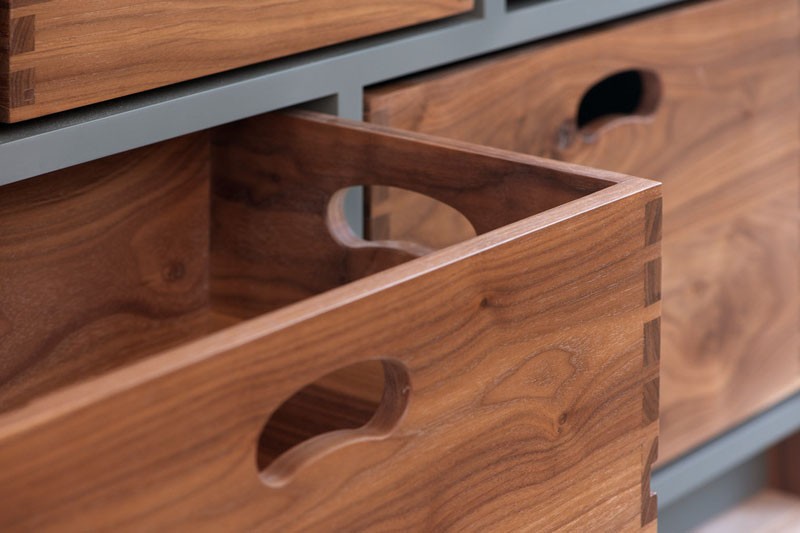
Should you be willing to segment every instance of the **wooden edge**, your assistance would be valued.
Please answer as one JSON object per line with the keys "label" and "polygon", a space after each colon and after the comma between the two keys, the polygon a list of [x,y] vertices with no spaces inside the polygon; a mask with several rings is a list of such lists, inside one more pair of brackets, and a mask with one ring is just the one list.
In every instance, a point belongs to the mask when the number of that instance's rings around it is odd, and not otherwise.
{"label": "wooden edge", "polygon": [[550,171],[567,179],[581,179],[591,182],[601,182],[605,186],[639,180],[649,183],[657,183],[653,181],[616,172],[563,162],[532,155],[427,134],[408,130],[401,130],[379,124],[346,119],[318,112],[302,110],[295,110],[287,113],[307,121],[328,126],[353,130],[381,137],[389,137],[411,141],[423,146],[433,146],[455,152],[502,160],[528,167],[534,167]]}
{"label": "wooden edge", "polygon": [[[615,202],[643,193],[660,196],[660,184],[653,181],[612,173],[596,172],[614,177],[618,183],[554,208],[430,254],[236,325],[218,332],[146,358],[131,365],[48,394],[19,409],[0,414],[0,439],[29,429],[169,374],[173,373],[288,327],[346,306],[351,303],[469,257]],[[455,142],[453,150],[479,151],[490,157],[512,158],[533,167],[540,166],[540,161],[563,172],[580,172],[582,176],[591,178],[594,171],[584,167],[555,163],[537,158]],[[373,127],[320,114],[302,113],[311,120],[343,127],[352,127],[372,133]],[[411,135],[380,127],[376,134],[403,137],[422,142],[449,144],[434,137]]]}
{"label": "wooden edge", "polygon": [[14,17],[12,13],[13,6],[18,8],[20,4],[37,3],[33,2],[7,2],[0,3],[0,121],[11,122],[14,108],[35,104],[35,94],[36,72],[34,68],[12,70],[12,57],[34,51],[36,39],[36,15]]}
{"label": "wooden edge", "polygon": [[23,7],[36,4],[45,3],[52,0],[0,0],[0,8],[11,9]]}
{"label": "wooden edge", "polygon": [[653,310],[660,312],[661,290],[661,269],[660,246],[662,235],[662,220],[663,210],[662,199],[659,197],[647,203],[645,209],[644,247],[653,249],[657,256],[648,255],[644,265],[644,306],[642,374],[643,378],[642,401],[642,425],[643,431],[641,497],[641,527],[649,529],[657,520],[657,496],[651,489],[651,479],[653,467],[658,457],[658,436],[660,384],[659,380],[661,325],[660,316],[653,317]]}
{"label": "wooden edge", "polygon": [[9,84],[10,58],[9,54],[10,46],[10,9],[7,1],[0,1],[0,121],[9,122],[10,120]]}
{"label": "wooden edge", "polygon": [[650,482],[651,478],[652,468],[658,457],[658,437],[656,436],[650,442],[649,447],[646,442],[643,447],[642,492],[642,501],[641,526],[643,527],[657,520],[658,510],[658,499],[656,494],[652,491]]}

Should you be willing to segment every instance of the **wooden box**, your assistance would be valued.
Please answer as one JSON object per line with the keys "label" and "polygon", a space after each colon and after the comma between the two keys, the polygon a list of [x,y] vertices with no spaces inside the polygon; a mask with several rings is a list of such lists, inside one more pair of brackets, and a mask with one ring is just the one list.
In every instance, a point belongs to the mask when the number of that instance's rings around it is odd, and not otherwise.
{"label": "wooden box", "polygon": [[[0,495],[0,531],[121,531],[383,531],[654,530],[656,508],[648,483],[657,434],[660,288],[660,187],[647,180],[297,111],[259,117],[0,188]],[[478,236],[433,252],[399,242],[370,243],[355,236],[343,220],[341,204],[349,186],[379,184],[402,187],[451,205],[470,219]]]}
{"label": "wooden box", "polygon": [[473,0],[151,0],[5,0],[0,3],[0,121],[16,122],[284,56],[466,12],[473,8]]}
{"label": "wooden box", "polygon": [[[661,437],[660,460],[672,459],[792,393],[800,387],[800,363],[798,337],[798,204],[800,171],[798,1],[714,0],[696,2],[380,87],[367,93],[367,118],[371,121],[656,179],[664,183],[664,285]],[[372,239],[402,239],[430,245],[445,245],[472,232],[458,216],[427,201],[410,199],[405,193],[378,188],[372,191]]]}

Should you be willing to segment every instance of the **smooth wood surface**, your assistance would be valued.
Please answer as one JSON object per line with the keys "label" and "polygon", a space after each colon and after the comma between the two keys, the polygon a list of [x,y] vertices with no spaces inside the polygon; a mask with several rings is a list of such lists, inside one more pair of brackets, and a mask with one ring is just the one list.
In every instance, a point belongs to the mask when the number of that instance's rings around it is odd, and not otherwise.
{"label": "smooth wood surface", "polygon": [[[210,306],[244,319],[291,302],[295,303],[123,368],[43,397],[0,417],[0,528],[4,530],[69,530],[330,531],[421,530],[446,531],[653,530],[653,504],[648,485],[655,450],[658,360],[651,347],[661,303],[646,304],[647,294],[658,294],[650,266],[661,254],[657,235],[660,188],[652,182],[511,153],[308,114],[260,117],[227,128],[215,138],[212,155]],[[475,226],[478,237],[368,276],[411,255],[389,243],[369,244],[347,235],[329,210],[338,190],[363,183],[393,185],[423,193],[458,208]],[[382,409],[362,428],[323,435],[292,450],[262,473],[258,467],[259,435],[276,408],[301,388],[345,366],[377,358],[390,363]]]}
{"label": "smooth wood surface", "polygon": [[473,8],[473,0],[196,0],[189,1],[169,0],[9,0],[0,3],[0,120],[11,122],[28,119],[234,68],[465,12]]}
{"label": "smooth wood surface", "polygon": [[[461,210],[479,235],[560,205],[613,184],[603,171],[588,176],[570,168],[537,158],[535,170],[531,170],[531,158],[489,149],[476,153],[474,145],[442,146],[436,142],[365,126],[342,129],[336,120],[319,120],[314,128],[292,129],[296,119],[289,115],[276,115],[267,120],[259,117],[220,128],[214,136],[212,211],[212,296],[214,308],[232,316],[248,318],[292,303],[409,260],[427,251],[389,242],[366,242],[353,235],[335,210],[337,193],[353,186],[393,183]],[[503,208],[487,210],[487,201]],[[347,147],[347,157],[335,154]],[[471,192],[462,191],[466,183]],[[291,156],[292,167],[285,161]]]}
{"label": "smooth wood surface", "polygon": [[695,533],[800,533],[800,497],[769,489],[765,490],[741,504],[706,523],[697,529]]}
{"label": "smooth wood surface", "polygon": [[[376,88],[367,92],[366,119],[375,122],[647,177],[664,182],[663,321],[661,325],[664,359],[662,370],[661,459],[666,462],[799,389],[800,377],[798,334],[798,195],[799,158],[798,4],[797,0],[715,0],[698,2]],[[372,192],[372,238],[409,240],[437,247],[462,240],[470,231],[427,202],[412,206],[400,193]],[[578,129],[576,115],[585,92],[606,77],[631,68],[655,75],[632,115],[615,114]],[[609,97],[612,104],[625,91],[618,90]]]}
{"label": "smooth wood surface", "polygon": [[216,321],[208,306],[209,182],[208,135],[196,134],[0,188],[0,412],[21,404],[45,392],[97,375],[215,329]]}

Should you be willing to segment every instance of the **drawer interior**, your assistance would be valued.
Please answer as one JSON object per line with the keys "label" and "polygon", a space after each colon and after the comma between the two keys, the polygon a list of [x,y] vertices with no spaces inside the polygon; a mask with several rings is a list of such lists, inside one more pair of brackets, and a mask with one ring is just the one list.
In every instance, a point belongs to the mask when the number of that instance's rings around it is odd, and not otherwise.
{"label": "drawer interior", "polygon": [[[380,127],[355,125],[343,130],[333,117],[303,113],[266,115],[165,142],[2,187],[0,191],[0,386],[0,410],[6,411],[55,390],[116,368],[428,253],[432,249],[405,242],[373,242],[361,239],[345,225],[342,207],[344,191],[355,185],[393,185],[433,197],[467,216],[478,235],[612,185],[612,181],[575,176],[545,165],[536,169],[510,158],[480,158],[467,148],[442,150],[434,142],[383,136]],[[340,395],[361,396],[361,402],[378,402],[381,390],[379,364],[366,363],[322,385]],[[503,183],[524,182],[527,195],[503,195]],[[356,392],[340,383],[372,383]],[[456,158],[444,166],[440,157]]]}

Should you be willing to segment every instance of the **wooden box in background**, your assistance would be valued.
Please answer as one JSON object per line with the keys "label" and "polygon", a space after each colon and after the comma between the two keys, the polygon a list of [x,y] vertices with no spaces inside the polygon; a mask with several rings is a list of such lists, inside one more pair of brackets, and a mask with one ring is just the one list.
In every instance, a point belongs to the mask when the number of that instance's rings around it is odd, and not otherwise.
{"label": "wooden box in background", "polygon": [[[667,462],[799,389],[800,375],[798,336],[798,186],[800,172],[798,2],[794,0],[712,0],[697,2],[375,88],[367,93],[366,118],[370,121],[651,178],[664,183],[663,285],[661,459]],[[471,234],[471,228],[453,211],[396,190],[375,187],[371,193],[371,238],[409,240],[438,247]],[[465,182],[465,195],[474,193]]]}
{"label": "wooden box in background", "polygon": [[473,0],[174,0],[4,0],[0,5],[0,121],[16,122],[284,56],[466,12],[473,8]]}

